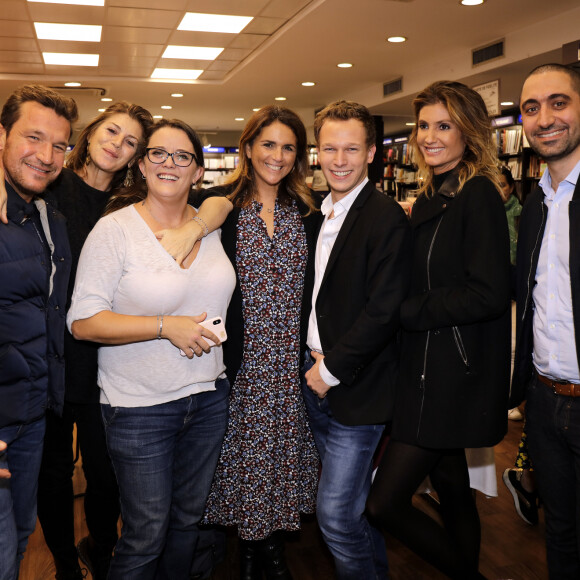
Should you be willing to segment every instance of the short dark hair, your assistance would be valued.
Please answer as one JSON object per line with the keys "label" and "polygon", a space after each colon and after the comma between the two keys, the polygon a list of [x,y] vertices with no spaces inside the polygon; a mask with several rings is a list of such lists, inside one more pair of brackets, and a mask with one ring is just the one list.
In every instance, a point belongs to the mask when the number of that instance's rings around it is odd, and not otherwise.
{"label": "short dark hair", "polygon": [[319,137],[322,126],[326,120],[338,120],[347,121],[351,119],[359,120],[364,125],[366,136],[366,144],[369,148],[376,144],[376,131],[374,119],[367,108],[363,105],[352,101],[340,100],[328,105],[316,115],[314,123],[314,132],[316,143],[319,144]]}
{"label": "short dark hair", "polygon": [[514,185],[515,185],[515,181],[512,174],[510,169],[506,166],[501,166],[500,170],[502,175],[504,176],[509,186]]}
{"label": "short dark hair", "polygon": [[41,85],[25,85],[18,88],[9,96],[4,105],[0,117],[0,122],[8,136],[12,127],[19,120],[21,113],[21,106],[26,102],[35,102],[47,108],[54,110],[56,114],[66,119],[71,126],[71,134],[72,132],[72,126],[78,119],[78,109],[76,103],[72,98],[66,97],[51,88]]}
{"label": "short dark hair", "polygon": [[561,72],[567,75],[571,82],[572,86],[576,93],[580,96],[580,72],[573,67],[556,63],[547,63],[536,67],[527,75],[525,80],[534,75],[549,72]]}

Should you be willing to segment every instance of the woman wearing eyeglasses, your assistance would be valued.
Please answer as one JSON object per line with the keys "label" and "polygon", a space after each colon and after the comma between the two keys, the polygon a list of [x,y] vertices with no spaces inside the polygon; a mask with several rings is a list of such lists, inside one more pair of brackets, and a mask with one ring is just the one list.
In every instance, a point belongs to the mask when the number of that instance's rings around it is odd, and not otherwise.
{"label": "woman wearing eyeglasses", "polygon": [[137,162],[141,175],[132,187],[112,199],[113,207],[120,208],[101,219],[89,236],[81,255],[68,323],[75,338],[103,343],[99,351],[99,386],[108,447],[119,485],[123,526],[109,572],[109,579],[188,578],[196,537],[226,427],[229,388],[218,337],[199,323],[209,318],[224,318],[235,284],[235,272],[223,250],[217,231],[197,242],[180,266],[161,245],[153,232],[180,227],[193,220],[208,228],[187,203],[189,192],[203,177],[203,150],[198,137],[188,125],[178,120],[162,120],[153,127],[144,156]]}

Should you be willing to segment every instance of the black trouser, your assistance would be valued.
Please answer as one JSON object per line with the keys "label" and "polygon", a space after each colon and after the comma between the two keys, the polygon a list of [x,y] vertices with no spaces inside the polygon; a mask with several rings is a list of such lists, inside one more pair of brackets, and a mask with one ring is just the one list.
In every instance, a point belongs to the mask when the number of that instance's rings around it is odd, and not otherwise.
{"label": "black trouser", "polygon": [[74,468],[73,439],[73,424],[77,424],[77,436],[82,456],[82,465],[87,483],[84,501],[84,507],[88,530],[99,547],[111,553],[117,540],[117,524],[120,512],[117,484],[107,450],[100,408],[100,403],[87,404],[77,404],[65,403],[63,416],[59,417],[51,411],[47,413],[45,442],[39,482],[38,503],[38,514],[46,542],[55,559],[68,566],[77,562],[74,532],[74,500],[72,478]]}
{"label": "black trouser", "polygon": [[[475,502],[470,489],[469,476],[464,449],[439,450],[422,448],[391,440],[386,448],[368,498],[367,509],[371,519],[379,523],[390,533],[404,543],[419,555],[452,578],[461,579],[481,578],[478,571],[480,540],[480,524]],[[427,514],[412,505],[412,496],[428,474],[439,497],[444,528]]]}

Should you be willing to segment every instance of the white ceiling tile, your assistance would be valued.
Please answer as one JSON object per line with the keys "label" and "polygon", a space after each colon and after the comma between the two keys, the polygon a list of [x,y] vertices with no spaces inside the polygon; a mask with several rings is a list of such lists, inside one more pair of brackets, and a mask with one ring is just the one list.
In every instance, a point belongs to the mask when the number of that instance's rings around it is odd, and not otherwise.
{"label": "white ceiling tile", "polygon": [[228,73],[227,71],[206,71],[200,75],[199,80],[209,80],[216,81],[223,80]]}
{"label": "white ceiling tile", "polygon": [[32,22],[5,20],[0,20],[0,37],[15,37],[36,39],[36,37]]}
{"label": "white ceiling tile", "polygon": [[183,15],[180,11],[160,10],[129,8],[122,8],[114,7],[107,10],[106,25],[121,25],[133,27],[166,28],[171,29],[175,29],[178,25]]}
{"label": "white ceiling tile", "polygon": [[306,6],[311,3],[311,0],[271,0],[260,14],[262,16],[289,19]]}
{"label": "white ceiling tile", "polygon": [[221,71],[229,71],[239,64],[239,61],[229,60],[216,60],[207,66],[207,70],[216,71],[220,70]]}
{"label": "white ceiling tile", "polygon": [[84,6],[37,3],[27,3],[29,8],[32,21],[37,22],[67,23],[72,24],[103,24],[105,17],[105,7]]}
{"label": "white ceiling tile", "polygon": [[226,47],[238,35],[234,34],[204,32],[188,31],[184,31],[176,30],[171,35],[170,44],[174,44],[182,46]]}
{"label": "white ceiling tile", "polygon": [[283,25],[286,23],[286,20],[281,18],[273,18],[257,17],[249,23],[247,27],[244,30],[245,33],[260,34],[267,34],[271,35]]}
{"label": "white ceiling tile", "polygon": [[248,56],[252,51],[248,49],[236,49],[232,48],[232,49],[227,48],[220,54],[220,59],[227,60],[234,60],[238,61],[242,60]]}
{"label": "white ceiling tile", "polygon": [[103,28],[102,43],[113,42],[123,42],[137,44],[148,44],[148,43],[165,45],[168,42],[171,30],[165,29],[143,28],[135,28],[115,26],[107,26]]}
{"label": "white ceiling tile", "polygon": [[266,40],[270,37],[268,35],[246,34],[241,33],[235,36],[228,46],[228,48],[234,48],[255,49]]}
{"label": "white ceiling tile", "polygon": [[190,12],[221,14],[226,14],[246,16],[255,16],[267,5],[269,0],[245,0],[241,2],[238,0],[188,0],[186,10]]}
{"label": "white ceiling tile", "polygon": [[5,64],[12,63],[21,63],[44,64],[41,54],[39,52],[11,51],[0,50],[0,61],[2,64],[2,72],[4,72]]}

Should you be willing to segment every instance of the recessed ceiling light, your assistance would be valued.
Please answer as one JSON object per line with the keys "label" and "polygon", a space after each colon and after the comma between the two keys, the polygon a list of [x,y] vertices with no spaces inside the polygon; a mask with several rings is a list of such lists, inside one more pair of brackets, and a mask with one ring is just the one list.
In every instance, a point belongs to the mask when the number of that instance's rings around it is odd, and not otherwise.
{"label": "recessed ceiling light", "polygon": [[104,6],[105,0],[28,0],[28,2],[33,2],[55,4],[79,5],[82,6]]}
{"label": "recessed ceiling light", "polygon": [[185,96],[181,93],[173,93],[172,92],[171,97],[178,98]]}
{"label": "recessed ceiling light", "polygon": [[166,105],[162,105],[160,108],[167,110],[171,110],[172,108],[172,106]]}
{"label": "recessed ceiling light", "polygon": [[302,86],[309,87],[315,86],[315,83],[313,82],[301,82]]}
{"label": "recessed ceiling light", "polygon": [[177,69],[157,68],[152,72],[151,78],[165,79],[182,80],[194,80],[198,78],[204,71],[201,69]]}
{"label": "recessed ceiling light", "polygon": [[504,101],[499,104],[502,106],[510,106],[514,105],[514,102],[512,101]]}
{"label": "recessed ceiling light", "polygon": [[414,126],[417,124],[414,122],[408,122],[404,124],[407,126]]}
{"label": "recessed ceiling light", "polygon": [[485,0],[461,0],[461,2],[460,3],[465,6],[473,6],[483,4]]}
{"label": "recessed ceiling light", "polygon": [[98,112],[105,112],[106,109],[104,108],[100,108],[99,107]]}
{"label": "recessed ceiling light", "polygon": [[387,41],[391,43],[401,43],[406,41],[407,39],[406,37],[402,36],[392,36],[387,38]]}
{"label": "recessed ceiling light", "polygon": [[351,68],[353,65],[350,63],[340,63],[336,65],[338,66],[336,67],[343,68]]}
{"label": "recessed ceiling light", "polygon": [[163,115],[153,115],[153,118],[156,119],[162,119],[163,117]]}
{"label": "recessed ceiling light", "polygon": [[233,120],[238,121],[243,121],[245,120],[244,117],[237,117]]}
{"label": "recessed ceiling light", "polygon": [[284,101],[288,99],[285,97],[275,97],[275,99],[273,100],[280,101]]}
{"label": "recessed ceiling light", "polygon": [[113,100],[112,98],[104,97],[100,99],[102,100],[100,101],[105,102],[112,102]]}
{"label": "recessed ceiling light", "polygon": [[205,47],[185,46],[169,45],[162,56],[162,58],[187,59],[208,60],[214,60],[225,49],[214,47]]}
{"label": "recessed ceiling light", "polygon": [[46,65],[58,65],[81,66],[98,66],[99,56],[98,54],[87,54],[65,53],[56,53],[42,52],[43,58]]}
{"label": "recessed ceiling light", "polygon": [[100,42],[102,27],[99,25],[81,25],[71,24],[49,23],[34,22],[37,38],[43,40],[81,41],[94,42]]}
{"label": "recessed ceiling light", "polygon": [[253,108],[252,111],[255,112],[259,111],[261,108]]}
{"label": "recessed ceiling light", "polygon": [[254,17],[237,16],[187,12],[178,27],[178,30],[209,32],[234,33],[239,33]]}
{"label": "recessed ceiling light", "polygon": [[63,84],[67,87],[77,87],[81,86],[81,83],[79,82],[68,82]]}

